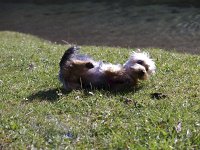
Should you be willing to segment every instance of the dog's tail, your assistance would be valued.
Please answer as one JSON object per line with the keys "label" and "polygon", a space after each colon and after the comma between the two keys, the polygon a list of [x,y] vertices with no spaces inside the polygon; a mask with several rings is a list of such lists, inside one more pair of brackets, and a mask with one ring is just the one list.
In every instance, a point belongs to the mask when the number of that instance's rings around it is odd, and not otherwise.
{"label": "dog's tail", "polygon": [[65,51],[64,55],[63,55],[59,64],[60,67],[64,65],[65,62],[71,58],[76,51],[80,49],[80,48],[76,46],[72,46],[74,47],[71,47]]}

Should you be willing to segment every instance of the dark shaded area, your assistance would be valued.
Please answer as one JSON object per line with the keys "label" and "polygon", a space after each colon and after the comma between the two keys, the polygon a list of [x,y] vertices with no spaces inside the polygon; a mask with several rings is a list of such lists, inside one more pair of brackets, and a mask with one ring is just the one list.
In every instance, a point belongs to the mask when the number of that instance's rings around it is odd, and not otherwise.
{"label": "dark shaded area", "polygon": [[[73,1],[35,0],[27,0],[26,3],[0,3],[0,31],[15,31],[34,35],[53,42],[62,43],[63,40],[71,44],[84,45],[111,46],[117,46],[129,48],[162,48],[166,50],[175,50],[179,52],[195,54],[200,54],[200,9],[192,6],[198,6],[199,2],[195,0],[190,1],[182,0],[154,1],[156,0],[148,1],[141,1],[137,0],[133,1],[100,1],[97,0],[93,1]],[[34,5],[41,3],[45,4],[57,2],[55,4],[64,3],[61,5]],[[14,2],[26,2],[18,0]],[[168,4],[166,5],[154,5],[156,4]],[[6,0],[6,2],[11,2],[12,0]]]}
{"label": "dark shaded area", "polygon": [[36,100],[45,101],[54,102],[58,100],[60,96],[60,94],[66,94],[67,96],[68,92],[61,88],[62,89],[55,88],[54,89],[50,89],[42,91],[38,91],[38,92],[33,94],[28,97],[27,98],[29,102],[34,101],[32,100]]}
{"label": "dark shaded area", "polygon": [[[30,102],[40,100],[38,101],[43,101],[56,102],[60,97],[61,96],[68,96],[66,95],[73,91],[67,91],[63,88],[54,88],[52,89],[42,90],[32,94],[29,96],[28,96],[26,101],[23,102]],[[129,88],[122,90],[118,91],[110,89],[103,89],[101,88],[97,89],[93,89],[87,88],[81,89],[79,90],[83,90],[85,96],[92,96],[94,91],[98,90],[105,94],[108,93],[114,95],[123,95],[131,92],[132,93],[133,93],[140,90],[142,87],[142,85],[139,85],[141,86],[130,88]]]}
{"label": "dark shaded area", "polygon": [[161,93],[152,93],[151,96],[152,99],[158,99],[156,100],[168,98],[168,95]]}
{"label": "dark shaded area", "polygon": [[104,2],[110,4],[114,3],[118,3],[122,6],[135,5],[144,5],[161,4],[166,4],[180,6],[200,6],[200,1],[198,0],[108,0],[110,1],[106,0],[0,0],[0,2],[4,2],[21,3],[26,3],[43,4],[62,4],[71,3],[84,2],[88,1],[93,2]]}

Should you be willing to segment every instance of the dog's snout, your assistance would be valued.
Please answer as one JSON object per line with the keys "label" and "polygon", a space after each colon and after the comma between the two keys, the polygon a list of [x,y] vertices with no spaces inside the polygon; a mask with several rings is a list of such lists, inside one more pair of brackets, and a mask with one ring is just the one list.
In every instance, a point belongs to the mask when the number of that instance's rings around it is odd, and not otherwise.
{"label": "dog's snout", "polygon": [[145,75],[145,71],[144,70],[140,70],[139,72],[139,76],[144,76]]}
{"label": "dog's snout", "polygon": [[145,68],[148,73],[149,70],[149,66],[147,65],[145,65]]}

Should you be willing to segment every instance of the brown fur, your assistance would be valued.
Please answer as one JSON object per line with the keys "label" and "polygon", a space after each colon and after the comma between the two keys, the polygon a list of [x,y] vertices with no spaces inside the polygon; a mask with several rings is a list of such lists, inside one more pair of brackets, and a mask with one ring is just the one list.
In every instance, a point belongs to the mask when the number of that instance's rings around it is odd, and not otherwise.
{"label": "brown fur", "polygon": [[60,72],[62,75],[62,77],[65,83],[73,89],[75,89],[79,88],[82,81],[81,81],[84,76],[89,69],[93,67],[93,65],[89,62],[78,60],[74,60],[70,61],[66,61],[62,67],[61,65],[61,69]]}

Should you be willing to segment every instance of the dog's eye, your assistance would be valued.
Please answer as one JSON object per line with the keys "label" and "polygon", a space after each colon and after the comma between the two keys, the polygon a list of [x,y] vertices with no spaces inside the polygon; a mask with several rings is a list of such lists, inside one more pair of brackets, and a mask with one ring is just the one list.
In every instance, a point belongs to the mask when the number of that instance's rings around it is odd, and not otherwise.
{"label": "dog's eye", "polygon": [[142,65],[143,63],[143,61],[141,60],[139,60],[135,63]]}

